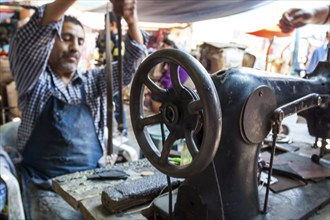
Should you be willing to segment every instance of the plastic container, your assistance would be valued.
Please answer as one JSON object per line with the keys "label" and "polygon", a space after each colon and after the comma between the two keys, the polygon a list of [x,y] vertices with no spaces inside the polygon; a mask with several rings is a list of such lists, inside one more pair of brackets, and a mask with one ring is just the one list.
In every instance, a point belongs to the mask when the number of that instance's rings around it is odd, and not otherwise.
{"label": "plastic container", "polygon": [[2,179],[0,177],[0,213],[1,213],[4,207],[5,207],[7,194],[7,190],[6,185]]}

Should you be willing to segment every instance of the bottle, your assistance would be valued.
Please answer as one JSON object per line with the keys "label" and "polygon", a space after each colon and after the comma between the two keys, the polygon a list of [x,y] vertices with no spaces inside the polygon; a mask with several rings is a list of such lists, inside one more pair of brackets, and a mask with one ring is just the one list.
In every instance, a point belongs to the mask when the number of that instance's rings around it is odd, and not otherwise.
{"label": "bottle", "polygon": [[180,165],[182,165],[180,166],[190,164],[192,160],[192,158],[189,151],[187,146],[185,142],[184,144],[181,152],[181,161]]}

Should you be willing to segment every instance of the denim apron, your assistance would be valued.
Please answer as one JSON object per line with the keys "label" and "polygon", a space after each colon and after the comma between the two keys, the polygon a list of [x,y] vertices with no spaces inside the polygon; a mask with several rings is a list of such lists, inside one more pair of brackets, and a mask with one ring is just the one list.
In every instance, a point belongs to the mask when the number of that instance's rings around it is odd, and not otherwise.
{"label": "denim apron", "polygon": [[23,151],[22,171],[23,179],[31,179],[35,184],[45,188],[50,188],[51,184],[50,179],[61,175],[96,168],[98,165],[98,161],[102,155],[102,148],[98,139],[91,112],[89,107],[86,102],[85,91],[82,85],[81,87],[82,102],[77,104],[70,104],[63,102],[53,95],[47,102],[39,118],[28,142]]}

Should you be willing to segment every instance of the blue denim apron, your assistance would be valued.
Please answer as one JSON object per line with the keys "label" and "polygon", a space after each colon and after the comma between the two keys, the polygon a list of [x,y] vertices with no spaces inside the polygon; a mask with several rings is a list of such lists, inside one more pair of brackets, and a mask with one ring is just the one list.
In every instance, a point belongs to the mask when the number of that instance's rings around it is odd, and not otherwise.
{"label": "blue denim apron", "polygon": [[64,102],[53,96],[47,102],[39,118],[28,142],[23,152],[22,171],[24,182],[28,179],[32,180],[35,184],[45,188],[50,188],[51,184],[50,179],[61,175],[96,168],[98,165],[98,161],[102,155],[102,148],[98,139],[95,128],[90,109],[86,103],[85,91],[82,85],[81,91],[82,97],[82,102],[77,104],[69,104]]}

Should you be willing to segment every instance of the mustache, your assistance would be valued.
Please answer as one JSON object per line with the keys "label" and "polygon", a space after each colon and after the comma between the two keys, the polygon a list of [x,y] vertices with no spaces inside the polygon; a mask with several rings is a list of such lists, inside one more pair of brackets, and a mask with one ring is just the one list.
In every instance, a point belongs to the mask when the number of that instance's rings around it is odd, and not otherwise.
{"label": "mustache", "polygon": [[66,58],[73,57],[77,59],[78,60],[80,56],[81,55],[77,52],[65,52],[67,53],[63,53],[63,57]]}

